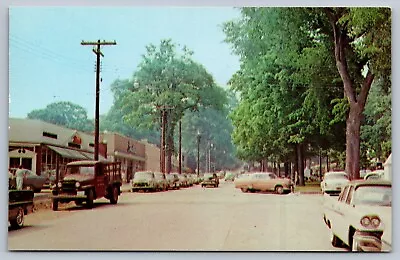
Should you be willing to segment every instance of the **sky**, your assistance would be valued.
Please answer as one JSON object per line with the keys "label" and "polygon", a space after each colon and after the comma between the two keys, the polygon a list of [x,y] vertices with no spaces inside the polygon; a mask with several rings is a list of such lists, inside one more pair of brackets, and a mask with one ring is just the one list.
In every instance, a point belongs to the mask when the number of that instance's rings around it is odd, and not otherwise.
{"label": "sky", "polygon": [[85,108],[89,118],[94,118],[95,100],[95,67],[96,57],[91,46],[82,46],[80,41],[91,41],[104,40],[117,42],[116,46],[102,46],[103,55],[101,69],[100,114],[106,114],[113,102],[113,96],[109,86],[117,79],[131,79],[145,51],[145,46],[149,44],[158,45],[162,39],[171,39],[176,44],[187,47],[194,52],[193,59],[204,65],[219,85],[225,87],[232,74],[239,69],[239,58],[232,53],[231,46],[224,42],[225,36],[222,30],[222,23],[240,17],[239,10],[228,7],[85,7],[10,7],[9,15],[9,117],[25,118],[33,109],[43,109],[50,103],[62,101],[70,101]]}

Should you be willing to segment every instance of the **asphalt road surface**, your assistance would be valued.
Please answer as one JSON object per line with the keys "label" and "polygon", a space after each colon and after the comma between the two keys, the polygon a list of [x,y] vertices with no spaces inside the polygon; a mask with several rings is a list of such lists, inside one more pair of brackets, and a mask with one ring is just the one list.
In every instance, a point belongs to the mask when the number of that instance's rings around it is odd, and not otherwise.
{"label": "asphalt road surface", "polygon": [[117,205],[110,205],[107,200],[97,200],[94,208],[90,210],[74,206],[60,207],[60,211],[42,210],[26,216],[25,227],[19,230],[9,230],[8,235],[8,250],[111,250],[138,251],[142,250],[220,251],[347,251],[343,248],[335,248],[330,244],[329,231],[322,219],[322,195],[301,195],[297,194],[279,195],[264,193],[243,193],[230,183],[222,182],[219,188],[203,188],[199,186],[173,191],[150,193],[123,193]]}

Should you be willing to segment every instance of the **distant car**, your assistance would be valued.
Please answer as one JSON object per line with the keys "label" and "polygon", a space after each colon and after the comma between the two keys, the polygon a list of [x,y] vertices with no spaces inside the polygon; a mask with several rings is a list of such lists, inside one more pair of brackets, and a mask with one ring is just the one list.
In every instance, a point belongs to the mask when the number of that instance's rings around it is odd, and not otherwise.
{"label": "distant car", "polygon": [[179,182],[180,187],[189,187],[189,184],[187,176],[184,174],[178,174]]}
{"label": "distant car", "polygon": [[228,181],[233,181],[235,180],[236,174],[231,172],[229,172],[225,174],[225,179],[223,180]]}
{"label": "distant car", "polygon": [[169,189],[179,189],[180,185],[179,184],[179,179],[178,174],[174,173],[170,173],[172,174],[166,174],[166,179],[168,183],[169,187]]}
{"label": "distant car", "polygon": [[204,176],[203,181],[201,185],[203,187],[211,186],[216,187],[220,186],[219,185],[219,179],[217,175],[217,174],[210,173],[206,173]]}
{"label": "distant car", "polygon": [[347,174],[343,171],[331,171],[333,172],[329,172],[325,173],[323,180],[320,185],[321,185],[321,189],[323,193],[332,194],[339,194],[344,186],[349,182],[349,179]]}
{"label": "distant car", "polygon": [[156,172],[155,171],[154,175],[157,186],[157,189],[160,190],[164,191],[168,190],[168,186],[169,186],[168,182],[164,173]]}
{"label": "distant car", "polygon": [[240,188],[243,192],[252,191],[273,191],[279,194],[290,193],[293,189],[293,183],[290,179],[286,178],[281,178],[277,176],[273,173],[263,172],[255,173],[243,176],[237,180],[235,180],[235,187]]}
{"label": "distant car", "polygon": [[384,170],[375,170],[377,171],[373,171],[368,173],[364,176],[364,180],[381,179],[383,178]]}
{"label": "distant car", "polygon": [[149,171],[142,171],[140,172],[136,172],[132,180],[132,191],[138,191],[142,190],[143,191],[147,191],[152,190],[150,191],[154,191],[158,188],[155,178],[154,173]]}
{"label": "distant car", "polygon": [[[24,170],[23,189],[26,190],[31,190],[36,193],[40,192],[44,187],[44,185],[46,182],[46,177],[37,175],[36,173],[32,171],[27,169],[22,169]],[[11,183],[11,186],[16,187],[16,178],[14,177],[10,179],[9,180],[10,185]],[[15,177],[16,168],[12,168],[11,171]]]}

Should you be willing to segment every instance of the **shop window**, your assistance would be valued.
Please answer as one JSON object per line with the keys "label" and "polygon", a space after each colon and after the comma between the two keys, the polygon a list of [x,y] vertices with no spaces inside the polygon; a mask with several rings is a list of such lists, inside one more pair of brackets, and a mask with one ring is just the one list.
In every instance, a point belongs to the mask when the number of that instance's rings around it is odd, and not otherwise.
{"label": "shop window", "polygon": [[42,135],[46,137],[53,138],[51,139],[56,139],[59,137],[55,134],[47,132],[43,132]]}
{"label": "shop window", "polygon": [[81,145],[75,143],[69,142],[68,145],[68,147],[71,147],[79,149],[81,148]]}

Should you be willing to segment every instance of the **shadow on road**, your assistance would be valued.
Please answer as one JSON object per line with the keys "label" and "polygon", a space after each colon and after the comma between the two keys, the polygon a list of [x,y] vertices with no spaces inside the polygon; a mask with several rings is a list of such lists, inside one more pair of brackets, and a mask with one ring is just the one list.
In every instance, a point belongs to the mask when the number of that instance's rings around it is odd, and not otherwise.
{"label": "shadow on road", "polygon": [[17,234],[18,232],[30,230],[32,231],[36,231],[44,229],[48,227],[47,225],[34,225],[36,226],[28,225],[24,225],[23,227],[15,229],[10,226],[8,228],[9,235],[14,233]]}
{"label": "shadow on road", "polygon": [[[95,202],[92,209],[102,208],[113,207],[120,207],[132,205],[134,203],[120,202],[116,204],[110,204],[110,202]],[[71,211],[90,210],[86,206],[85,204],[79,205],[81,206],[74,205],[63,207],[61,203],[60,206],[59,211]]]}

